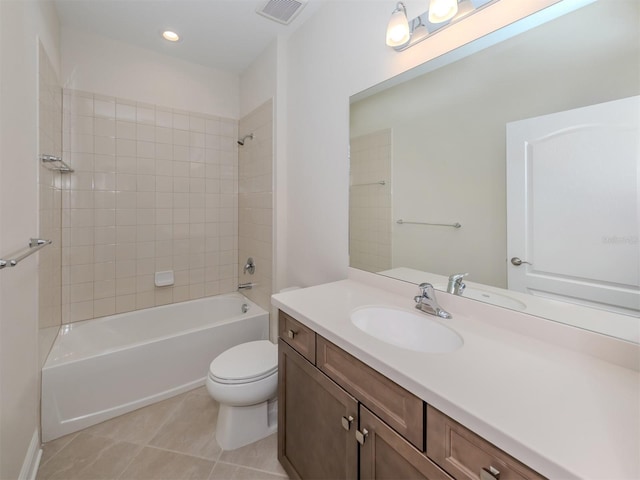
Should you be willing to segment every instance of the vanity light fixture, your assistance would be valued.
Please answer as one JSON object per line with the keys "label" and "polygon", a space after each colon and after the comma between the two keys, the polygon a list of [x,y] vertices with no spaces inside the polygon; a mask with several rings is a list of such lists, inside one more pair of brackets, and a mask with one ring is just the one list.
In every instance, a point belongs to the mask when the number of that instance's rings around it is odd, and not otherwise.
{"label": "vanity light fixture", "polygon": [[449,26],[491,4],[498,2],[500,0],[429,0],[429,7],[427,11],[408,21],[405,6],[402,2],[398,2],[393,12],[387,28],[386,43],[397,51],[402,51],[418,43],[433,34]]}
{"label": "vanity light fixture", "polygon": [[176,42],[180,40],[180,36],[175,32],[168,30],[162,32],[162,34],[163,38],[171,42]]}
{"label": "vanity light fixture", "polygon": [[428,14],[429,22],[436,24],[451,20],[458,12],[458,0],[431,0],[429,5]]}
{"label": "vanity light fixture", "polygon": [[395,9],[393,11],[387,27],[386,42],[387,45],[395,48],[401,47],[408,43],[411,37],[409,25],[406,13],[405,5],[401,2],[398,2]]}

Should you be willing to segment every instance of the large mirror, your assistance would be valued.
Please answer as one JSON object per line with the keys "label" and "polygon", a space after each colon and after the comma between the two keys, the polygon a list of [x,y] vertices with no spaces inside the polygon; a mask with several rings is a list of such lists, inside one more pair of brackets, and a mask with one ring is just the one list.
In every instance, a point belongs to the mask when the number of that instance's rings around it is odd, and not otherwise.
{"label": "large mirror", "polygon": [[[439,289],[489,303],[570,324],[634,342],[640,341],[639,171],[640,63],[640,3],[636,0],[600,0],[488,47],[467,46],[431,62],[435,66],[420,76],[408,71],[404,82],[397,78],[352,97],[350,112],[350,266],[416,283],[429,281]],[[466,274],[463,291],[450,279],[453,274]]]}

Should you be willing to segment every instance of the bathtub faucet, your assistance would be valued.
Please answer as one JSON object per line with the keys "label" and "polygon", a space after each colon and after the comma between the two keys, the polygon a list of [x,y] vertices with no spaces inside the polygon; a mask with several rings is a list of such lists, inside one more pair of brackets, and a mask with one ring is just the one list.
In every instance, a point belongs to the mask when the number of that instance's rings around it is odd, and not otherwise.
{"label": "bathtub faucet", "polygon": [[249,283],[240,283],[237,288],[239,289],[237,290],[252,289],[255,284],[251,282],[247,282]]}

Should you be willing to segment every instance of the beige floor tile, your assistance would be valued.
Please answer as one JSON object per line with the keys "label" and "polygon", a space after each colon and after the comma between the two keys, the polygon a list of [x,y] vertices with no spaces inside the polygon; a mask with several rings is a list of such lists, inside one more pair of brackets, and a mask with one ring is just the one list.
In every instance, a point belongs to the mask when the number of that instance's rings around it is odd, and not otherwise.
{"label": "beige floor tile", "polygon": [[277,459],[277,434],[273,434],[266,438],[259,441],[232,451],[223,451],[218,461],[244,466],[269,472],[281,475],[287,475]]}
{"label": "beige floor tile", "polygon": [[98,436],[109,438],[116,440],[129,442],[141,445],[146,445],[175,410],[187,394],[183,394],[128,413],[88,428],[83,432]]}
{"label": "beige floor tile", "polygon": [[74,439],[78,432],[73,433],[51,441],[44,444],[42,448],[43,451],[40,462],[40,465],[44,465],[47,461],[61,450]]}
{"label": "beige floor tile", "polygon": [[105,438],[97,437],[83,433],[79,434],[40,468],[37,475],[37,480],[84,480],[115,479],[123,472],[129,463],[137,454],[141,447],[124,442],[118,442]]}
{"label": "beige floor tile", "polygon": [[214,461],[209,461],[204,459],[148,447],[145,447],[134,459],[120,477],[120,480],[185,480],[208,479],[214,465]]}
{"label": "beige floor tile", "polygon": [[218,410],[218,404],[209,395],[205,395],[198,389],[186,396],[177,408],[149,443],[149,445],[177,452],[213,460],[217,460],[221,450],[215,438],[215,432]]}
{"label": "beige floor tile", "polygon": [[188,392],[188,395],[200,395],[205,396],[211,398],[211,397],[206,387],[207,386],[202,386]]}
{"label": "beige floor tile", "polygon": [[287,479],[289,477],[272,474],[262,471],[240,466],[218,462],[215,466],[209,479],[210,480],[280,480]]}

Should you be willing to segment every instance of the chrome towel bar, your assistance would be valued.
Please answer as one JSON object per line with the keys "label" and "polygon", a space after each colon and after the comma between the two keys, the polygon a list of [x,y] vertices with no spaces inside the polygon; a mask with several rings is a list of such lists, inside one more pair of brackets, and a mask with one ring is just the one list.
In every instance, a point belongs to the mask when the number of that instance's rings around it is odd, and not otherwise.
{"label": "chrome towel bar", "polygon": [[405,221],[402,219],[400,219],[395,222],[400,225],[405,224],[423,225],[436,226],[441,226],[457,228],[461,228],[461,224],[457,222],[453,224],[430,223],[424,222],[417,222]]}
{"label": "chrome towel bar", "polygon": [[39,250],[45,246],[50,244],[53,242],[51,240],[31,238],[28,245],[28,248],[17,252],[10,256],[12,258],[8,260],[0,259],[0,270],[8,266],[13,267],[17,265],[21,261]]}
{"label": "chrome towel bar", "polygon": [[386,185],[386,184],[385,180],[381,180],[379,181],[370,183],[356,184],[350,185],[353,187],[365,186],[376,185],[380,185],[382,186]]}

